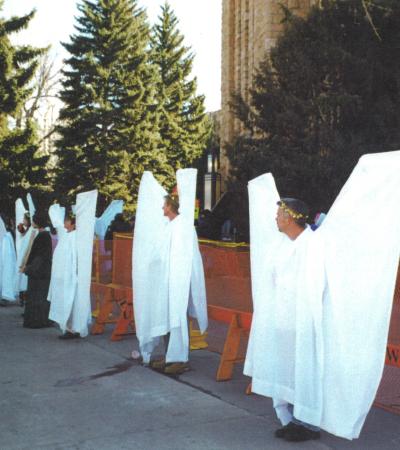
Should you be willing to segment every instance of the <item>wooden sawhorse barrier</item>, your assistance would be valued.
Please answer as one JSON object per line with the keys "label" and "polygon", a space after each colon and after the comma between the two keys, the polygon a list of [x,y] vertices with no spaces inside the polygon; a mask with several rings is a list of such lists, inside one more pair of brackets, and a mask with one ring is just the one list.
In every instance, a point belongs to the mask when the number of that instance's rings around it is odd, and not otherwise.
{"label": "wooden sawhorse barrier", "polygon": [[[92,292],[95,295],[101,294],[102,300],[99,305],[99,310],[94,324],[91,330],[91,334],[103,334],[106,324],[114,323],[115,327],[110,340],[116,341],[121,340],[122,336],[135,333],[133,310],[131,273],[132,245],[132,235],[125,233],[114,233],[112,244],[112,267],[111,282],[107,283],[100,282],[100,269],[101,259],[99,242],[96,241],[94,261],[95,273],[92,282]],[[116,304],[119,309],[119,316],[113,315]]]}
{"label": "wooden sawhorse barrier", "polygon": [[217,381],[226,381],[231,380],[235,364],[244,362],[244,358],[238,357],[241,339],[249,336],[251,325],[252,313],[216,306],[208,305],[208,317],[213,320],[229,324],[229,327],[219,365],[216,378]]}
{"label": "wooden sawhorse barrier", "polygon": [[117,341],[121,340],[124,336],[129,335],[136,334],[135,324],[134,320],[133,299],[133,292],[132,288],[126,287],[124,290],[124,294],[118,302],[120,309],[120,314],[117,320],[113,331],[111,337],[111,341]]}

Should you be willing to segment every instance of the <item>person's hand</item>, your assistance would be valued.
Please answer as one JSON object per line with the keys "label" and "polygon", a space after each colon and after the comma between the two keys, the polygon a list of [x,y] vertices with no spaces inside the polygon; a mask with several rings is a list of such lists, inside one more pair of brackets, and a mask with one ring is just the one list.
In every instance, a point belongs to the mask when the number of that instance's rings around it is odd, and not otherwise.
{"label": "person's hand", "polygon": [[20,266],[19,271],[20,273],[24,273],[25,269],[25,266]]}

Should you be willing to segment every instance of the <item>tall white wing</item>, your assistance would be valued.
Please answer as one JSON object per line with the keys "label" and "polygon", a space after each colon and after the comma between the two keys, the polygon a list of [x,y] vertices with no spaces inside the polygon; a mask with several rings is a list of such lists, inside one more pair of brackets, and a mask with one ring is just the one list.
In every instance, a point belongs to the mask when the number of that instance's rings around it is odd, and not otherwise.
{"label": "tall white wing", "polygon": [[28,193],[26,199],[27,197],[28,206],[31,219],[32,221],[33,214],[34,216],[36,210],[32,197],[30,193]]}
{"label": "tall white wing", "polygon": [[23,222],[24,215],[27,211],[21,198],[16,200],[15,205],[16,231],[15,229],[16,251],[17,261],[15,269],[15,274],[16,292],[27,290],[27,276],[19,272],[19,268],[22,263],[24,256],[27,243],[29,238],[27,235],[23,236],[21,234],[18,230],[17,226]]}
{"label": "tall white wing", "polygon": [[196,186],[197,169],[179,169],[176,174],[180,206],[179,211],[179,219],[174,225],[174,232],[172,235],[170,255],[170,276],[169,281],[170,315],[171,327],[173,328],[182,326],[183,317],[181,317],[181,312],[186,311],[189,299],[190,286],[193,258],[193,241],[195,236],[193,232],[194,222],[194,214]]}
{"label": "tall white wing", "polygon": [[252,324],[244,369],[244,373],[250,376],[254,374],[255,369],[257,372],[262,371],[262,367],[258,368],[254,366],[263,364],[262,357],[256,354],[259,349],[263,347],[264,333],[263,314],[270,289],[270,274],[268,270],[270,258],[274,253],[273,248],[281,242],[282,236],[277,227],[276,221],[277,205],[279,198],[274,179],[271,173],[267,173],[252,180],[248,183],[249,203],[250,225],[250,235],[251,247],[250,251],[251,263],[251,274],[253,309],[254,311]]}
{"label": "tall white wing", "polygon": [[123,200],[113,200],[108,206],[101,216],[96,219],[95,230],[96,235],[101,239],[104,239],[107,229],[111,222],[114,218],[116,214],[123,212],[123,208],[124,204]]}
{"label": "tall white wing", "polygon": [[4,239],[7,232],[4,222],[1,216],[0,217],[0,294],[1,296],[2,288],[2,279],[3,267],[4,261],[3,263],[2,255],[3,239]]}
{"label": "tall white wing", "polygon": [[[156,302],[155,291],[161,292],[162,274],[158,273],[159,267],[154,265],[150,271],[150,264],[154,256],[154,250],[166,225],[167,220],[163,215],[164,196],[168,194],[154,177],[151,172],[145,171],[140,182],[134,232],[132,259],[132,275],[134,295],[134,301],[136,332],[144,359],[150,356],[152,349],[153,329],[152,331],[153,317],[152,305]],[[158,280],[159,285],[155,286],[151,280]]]}
{"label": "tall white wing", "polygon": [[79,313],[74,314],[74,329],[84,336],[88,334],[88,325],[91,320],[90,286],[91,282],[92,258],[96,206],[98,191],[93,189],[92,191],[81,193],[77,195],[76,206],[76,239],[78,267],[78,283],[77,296],[80,307]]}
{"label": "tall white wing", "polygon": [[64,227],[65,209],[65,207],[62,207],[58,204],[54,204],[50,206],[49,211],[49,215],[52,225],[57,231],[59,234],[59,231],[63,231]]}
{"label": "tall white wing", "polygon": [[357,438],[366,416],[373,402],[383,370],[388,329],[394,289],[400,253],[400,151],[384,153],[363,155],[335,202],[322,225],[315,233],[321,233],[325,246],[326,274],[328,287],[324,300],[323,320],[324,338],[324,361],[323,392],[324,404],[322,427],[328,431],[349,438]]}

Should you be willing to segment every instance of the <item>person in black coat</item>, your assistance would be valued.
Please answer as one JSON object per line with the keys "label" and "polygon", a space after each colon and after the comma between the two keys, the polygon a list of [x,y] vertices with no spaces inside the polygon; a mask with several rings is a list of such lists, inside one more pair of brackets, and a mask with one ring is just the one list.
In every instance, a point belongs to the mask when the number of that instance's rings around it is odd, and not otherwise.
{"label": "person in black coat", "polygon": [[27,328],[41,328],[51,326],[51,322],[48,320],[49,308],[50,305],[47,299],[51,274],[52,256],[52,242],[49,232],[44,229],[48,223],[45,214],[37,213],[32,217],[33,227],[39,231],[33,241],[31,249],[25,266],[21,269],[28,277],[28,284],[23,326]]}

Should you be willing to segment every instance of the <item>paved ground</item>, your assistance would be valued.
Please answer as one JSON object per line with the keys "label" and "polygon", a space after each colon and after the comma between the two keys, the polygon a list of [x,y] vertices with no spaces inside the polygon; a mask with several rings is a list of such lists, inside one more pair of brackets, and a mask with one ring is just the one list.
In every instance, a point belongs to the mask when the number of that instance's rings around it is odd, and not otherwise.
{"label": "paved ground", "polygon": [[60,341],[56,328],[31,330],[22,328],[21,307],[9,306],[0,310],[0,450],[115,450],[133,449],[146,450],[182,449],[233,450],[272,449],[279,450],[298,448],[311,450],[346,449],[400,449],[400,417],[377,409],[371,410],[360,440],[349,442],[323,433],[322,440],[300,444],[291,444],[275,439],[272,432],[278,427],[269,399],[253,395],[247,396],[243,393],[249,381],[238,368],[232,381],[220,383],[214,381],[220,355],[207,351],[196,351],[191,354],[191,371],[175,379],[159,374],[134,362],[129,356],[137,341],[132,337],[120,342],[110,342],[109,333],[99,336],[91,336],[84,340]]}

